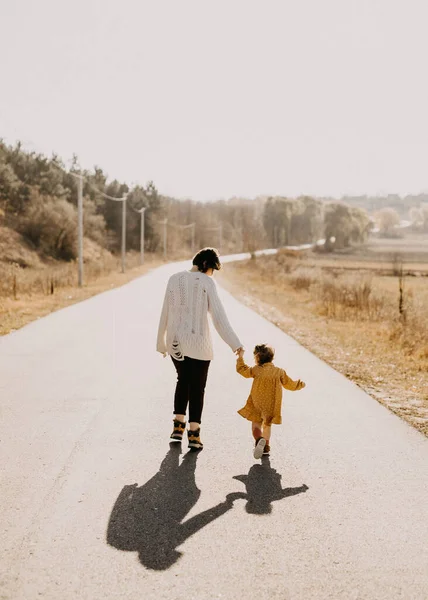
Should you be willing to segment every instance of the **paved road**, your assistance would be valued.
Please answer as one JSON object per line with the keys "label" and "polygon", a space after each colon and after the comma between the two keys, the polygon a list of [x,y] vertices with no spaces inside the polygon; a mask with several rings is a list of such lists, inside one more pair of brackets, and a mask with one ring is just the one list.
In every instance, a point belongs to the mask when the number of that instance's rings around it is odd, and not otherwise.
{"label": "paved road", "polygon": [[172,599],[327,599],[426,600],[428,596],[428,441],[264,319],[222,292],[229,316],[247,347],[268,339],[277,349],[277,363],[309,384],[303,392],[285,394],[284,426],[274,428],[271,459],[257,465],[252,457],[249,427],[235,412],[245,401],[250,383],[234,373],[234,354],[217,338],[207,391],[203,438],[206,448],[199,456],[171,452],[168,442],[174,374],[171,363],[154,352],[155,335],[166,278],[177,267],[167,265],[125,286],[58,312],[0,340],[1,561],[0,598],[18,600]]}

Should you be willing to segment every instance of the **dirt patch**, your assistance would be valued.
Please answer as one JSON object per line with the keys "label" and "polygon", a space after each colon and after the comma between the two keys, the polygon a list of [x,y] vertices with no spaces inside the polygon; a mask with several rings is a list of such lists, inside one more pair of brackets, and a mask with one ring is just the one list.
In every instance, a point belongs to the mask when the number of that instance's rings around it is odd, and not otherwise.
{"label": "dirt patch", "polygon": [[0,226],[0,260],[5,263],[9,263],[23,267],[36,268],[40,268],[42,265],[40,258],[37,253],[24,239],[19,233],[9,228]]}
{"label": "dirt patch", "polygon": [[[374,398],[428,436],[428,357],[424,348],[413,343],[415,335],[410,333],[408,343],[403,328],[397,317],[395,321],[388,311],[395,310],[396,281],[379,276],[377,294],[386,293],[385,305],[375,319],[352,313],[334,319],[322,314],[323,306],[315,300],[316,294],[310,288],[313,282],[301,287],[296,282],[296,269],[301,269],[301,265],[292,265],[285,274],[283,265],[278,265],[276,258],[259,258],[241,263],[230,263],[219,275],[222,285],[241,301],[272,322],[338,371],[353,381]],[[422,305],[427,307],[428,287],[428,278],[418,278],[408,283],[407,291],[412,298],[421,299]],[[315,264],[318,278],[323,276],[322,267]]]}

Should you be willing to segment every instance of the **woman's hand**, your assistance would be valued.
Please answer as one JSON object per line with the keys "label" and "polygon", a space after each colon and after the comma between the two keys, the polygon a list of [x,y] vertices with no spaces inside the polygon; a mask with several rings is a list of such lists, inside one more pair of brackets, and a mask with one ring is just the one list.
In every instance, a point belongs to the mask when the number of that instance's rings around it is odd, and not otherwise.
{"label": "woman's hand", "polygon": [[241,348],[238,348],[235,352],[236,355],[240,358],[242,358],[245,352],[244,348],[243,347],[239,347]]}

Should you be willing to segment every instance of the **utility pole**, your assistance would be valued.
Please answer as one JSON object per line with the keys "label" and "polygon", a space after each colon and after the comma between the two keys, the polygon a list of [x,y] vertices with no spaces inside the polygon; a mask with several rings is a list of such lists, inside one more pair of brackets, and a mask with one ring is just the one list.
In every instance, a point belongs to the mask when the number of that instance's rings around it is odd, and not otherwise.
{"label": "utility pole", "polygon": [[167,258],[167,228],[168,220],[166,217],[164,221],[163,220],[164,230],[164,260],[168,259]]}
{"label": "utility pole", "polygon": [[217,233],[218,231],[218,249],[221,249],[222,245],[222,225],[218,225],[220,226],[214,227],[203,228],[207,231],[212,231],[215,236],[216,231]]}
{"label": "utility pole", "polygon": [[192,256],[194,256],[195,252],[195,228],[196,224],[194,223],[192,224],[191,235],[191,246]]}
{"label": "utility pole", "polygon": [[140,212],[141,212],[141,219],[140,240],[140,264],[143,265],[144,263],[144,253],[145,233],[144,229],[145,223],[144,215],[146,208],[147,207],[143,207]]}
{"label": "utility pole", "polygon": [[127,197],[125,196],[122,200],[122,236],[121,243],[122,241],[121,262],[121,269],[122,273],[125,273],[126,251],[126,205]]}
{"label": "utility pole", "polygon": [[78,182],[78,201],[77,205],[78,211],[78,286],[81,287],[83,286],[83,177],[79,175]]}

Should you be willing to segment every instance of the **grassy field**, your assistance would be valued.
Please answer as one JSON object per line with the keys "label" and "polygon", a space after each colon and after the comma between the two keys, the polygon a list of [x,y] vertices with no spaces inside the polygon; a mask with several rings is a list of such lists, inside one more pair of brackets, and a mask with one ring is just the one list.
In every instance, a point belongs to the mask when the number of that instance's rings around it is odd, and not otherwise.
{"label": "grassy field", "polygon": [[[284,251],[275,256],[254,259],[240,263],[228,264],[220,275],[222,283],[242,301],[270,320],[336,369],[352,380],[380,402],[428,436],[428,244],[426,256],[418,247],[418,263],[404,262],[402,271],[396,256],[396,246],[389,253],[387,262],[384,258],[384,249],[380,243],[382,259],[366,261],[373,251],[361,249],[354,253],[329,256],[307,253],[301,255]],[[265,340],[253,340],[258,343]]]}
{"label": "grassy field", "polygon": [[127,254],[127,267],[124,275],[120,269],[120,260],[107,254],[101,259],[85,263],[84,274],[85,285],[79,289],[77,285],[77,267],[75,263],[66,263],[36,268],[19,269],[0,262],[0,335],[4,335],[52,312],[83,300],[102,292],[120,286],[163,263],[159,258],[147,253],[145,263],[141,267],[139,253]]}
{"label": "grassy field", "polygon": [[428,274],[428,235],[409,233],[401,238],[391,239],[372,237],[366,244],[329,254],[317,254],[310,253],[300,256],[312,263],[315,259],[317,266],[328,268],[338,268],[342,265],[348,270],[370,269],[385,274],[391,273],[393,263],[401,260],[408,275]]}

